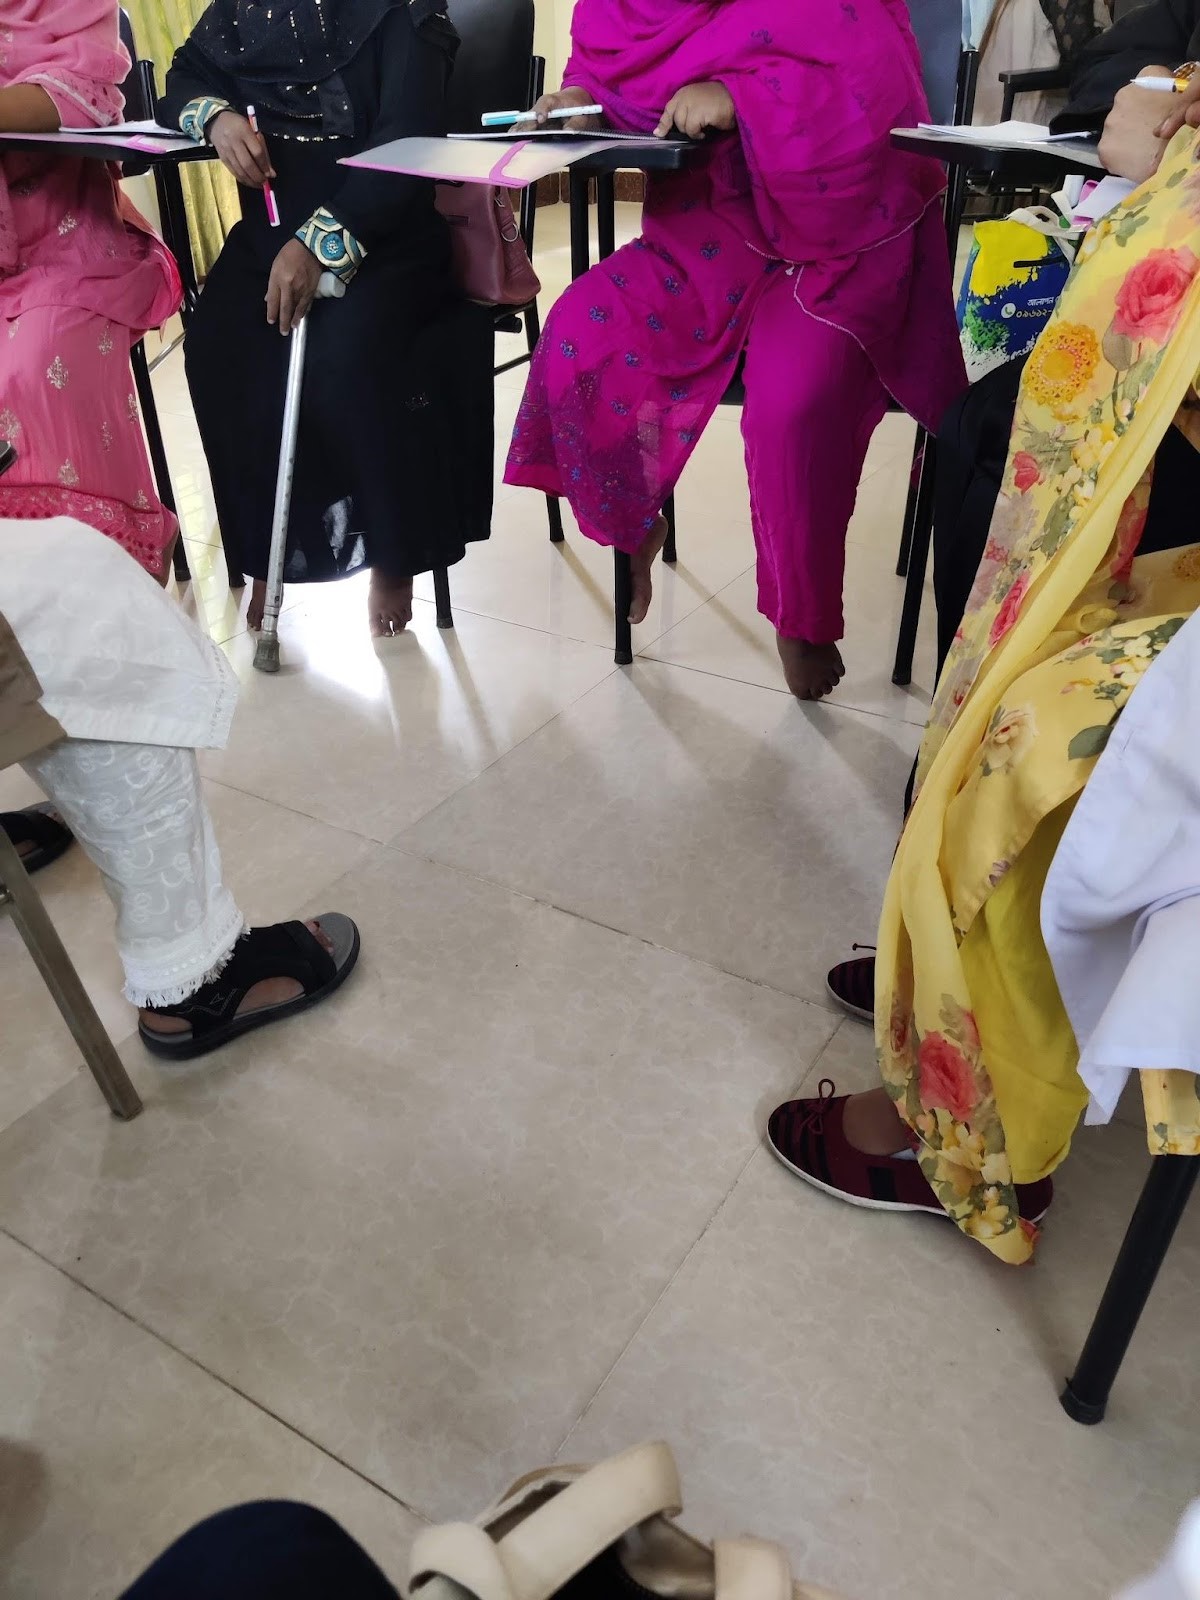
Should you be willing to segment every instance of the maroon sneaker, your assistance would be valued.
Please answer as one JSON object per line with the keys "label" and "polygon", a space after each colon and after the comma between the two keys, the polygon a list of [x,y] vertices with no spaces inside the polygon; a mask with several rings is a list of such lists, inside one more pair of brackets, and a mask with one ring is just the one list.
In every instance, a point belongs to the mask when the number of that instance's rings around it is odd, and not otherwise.
{"label": "maroon sneaker", "polygon": [[[858,1150],[847,1140],[844,1130],[844,1110],[848,1096],[835,1096],[835,1085],[826,1078],[819,1083],[819,1098],[796,1100],[783,1104],[770,1116],[767,1133],[769,1147],[782,1164],[808,1184],[858,1207],[899,1212],[925,1212],[941,1217],[949,1217],[913,1156],[874,1156]],[[1045,1214],[1054,1195],[1051,1179],[1016,1187],[1022,1219],[1037,1224]]]}
{"label": "maroon sneaker", "polygon": [[[848,1013],[869,1023],[874,1021],[875,971],[875,955],[845,961],[831,969],[827,976],[827,992]],[[874,948],[855,944],[853,950]]]}

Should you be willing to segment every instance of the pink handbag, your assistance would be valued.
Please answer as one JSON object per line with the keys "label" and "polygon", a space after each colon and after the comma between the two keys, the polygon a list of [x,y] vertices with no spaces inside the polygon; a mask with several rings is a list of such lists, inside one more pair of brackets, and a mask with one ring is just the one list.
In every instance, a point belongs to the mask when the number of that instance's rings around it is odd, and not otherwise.
{"label": "pink handbag", "polygon": [[477,184],[437,184],[436,207],[450,227],[454,278],[465,298],[487,305],[521,307],[534,300],[542,288],[528,255],[507,189]]}

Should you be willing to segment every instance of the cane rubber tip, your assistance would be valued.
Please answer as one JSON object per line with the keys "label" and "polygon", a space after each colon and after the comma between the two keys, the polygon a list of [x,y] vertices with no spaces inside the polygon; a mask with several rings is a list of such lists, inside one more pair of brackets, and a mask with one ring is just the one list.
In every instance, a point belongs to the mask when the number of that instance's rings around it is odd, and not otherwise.
{"label": "cane rubber tip", "polygon": [[254,668],[260,671],[273,674],[280,670],[280,647],[278,638],[260,637],[257,643],[253,662]]}

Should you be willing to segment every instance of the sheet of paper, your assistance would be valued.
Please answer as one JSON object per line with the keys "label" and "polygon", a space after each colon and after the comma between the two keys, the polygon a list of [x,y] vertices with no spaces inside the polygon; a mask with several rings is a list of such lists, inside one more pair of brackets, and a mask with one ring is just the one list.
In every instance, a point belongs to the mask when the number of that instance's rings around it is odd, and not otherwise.
{"label": "sheet of paper", "polygon": [[452,140],[426,137],[403,139],[343,159],[340,165],[427,177],[448,182],[485,183],[519,190],[589,155],[621,147],[623,141],[603,138],[550,142],[507,139],[498,143],[492,141]]}
{"label": "sheet of paper", "polygon": [[177,140],[183,137],[178,128],[173,129],[159,124],[153,119],[126,121],[108,125],[101,129],[93,128],[70,128],[63,131],[75,133],[86,133],[123,138],[146,135]]}
{"label": "sheet of paper", "polygon": [[920,124],[917,128],[898,128],[891,130],[894,135],[921,133],[936,141],[942,139],[958,143],[977,144],[984,147],[1023,149],[1054,155],[1088,170],[1104,168],[1094,143],[1075,135],[1065,136],[1050,135],[1044,126],[1012,121],[993,125]]}
{"label": "sheet of paper", "polygon": [[193,141],[180,134],[164,129],[152,134],[135,131],[123,131],[118,127],[111,128],[64,129],[54,133],[27,133],[5,132],[2,137],[4,142],[71,145],[76,144],[112,144],[115,158],[120,150],[151,154],[163,154],[194,149]]}
{"label": "sheet of paper", "polygon": [[448,136],[451,140],[471,142],[515,142],[519,140],[555,140],[565,142],[589,141],[600,139],[611,142],[628,141],[639,143],[685,143],[690,141],[678,139],[659,141],[655,140],[649,135],[603,129],[587,131],[549,127],[529,130],[518,135],[510,129],[501,131],[494,130],[466,133],[452,133]]}
{"label": "sheet of paper", "polygon": [[981,125],[919,124],[921,130],[954,137],[967,142],[985,145],[1011,145],[1017,147],[1049,142],[1051,135],[1049,126],[1014,120],[1010,120],[993,125]]}
{"label": "sheet of paper", "polygon": [[1120,204],[1137,187],[1132,181],[1107,175],[1098,182],[1085,189],[1073,210],[1072,220],[1077,225],[1089,225],[1097,221]]}

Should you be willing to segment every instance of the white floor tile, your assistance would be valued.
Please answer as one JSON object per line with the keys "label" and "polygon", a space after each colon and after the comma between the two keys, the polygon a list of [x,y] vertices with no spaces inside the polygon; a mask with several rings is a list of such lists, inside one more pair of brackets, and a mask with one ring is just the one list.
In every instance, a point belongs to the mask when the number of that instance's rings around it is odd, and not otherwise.
{"label": "white floor tile", "polygon": [[644,660],[611,678],[397,840],[402,847],[459,866],[734,973],[825,1003],[825,971],[851,940],[871,938],[902,812],[902,796],[918,735],[913,726],[832,707],[803,708],[787,694]]}
{"label": "white floor tile", "polygon": [[334,901],[361,922],[364,951],[360,970],[330,1005],[234,1045],[206,1070],[158,1074],[134,1042],[126,1052],[147,1098],[142,1118],[116,1125],[82,1082],[61,1090],[0,1137],[0,1224],[283,1420],[423,1513],[445,1517],[486,1503],[495,1481],[550,1458],[756,1149],[755,1115],[807,1069],[836,1025],[830,1013],[442,868],[378,849],[308,907]]}
{"label": "white floor tile", "polygon": [[0,1235],[0,1595],[11,1600],[112,1600],[175,1539],[204,1517],[242,1500],[285,1498],[314,1503],[342,1522],[397,1584],[404,1580],[408,1548],[420,1524],[406,1509],[14,1241]]}

